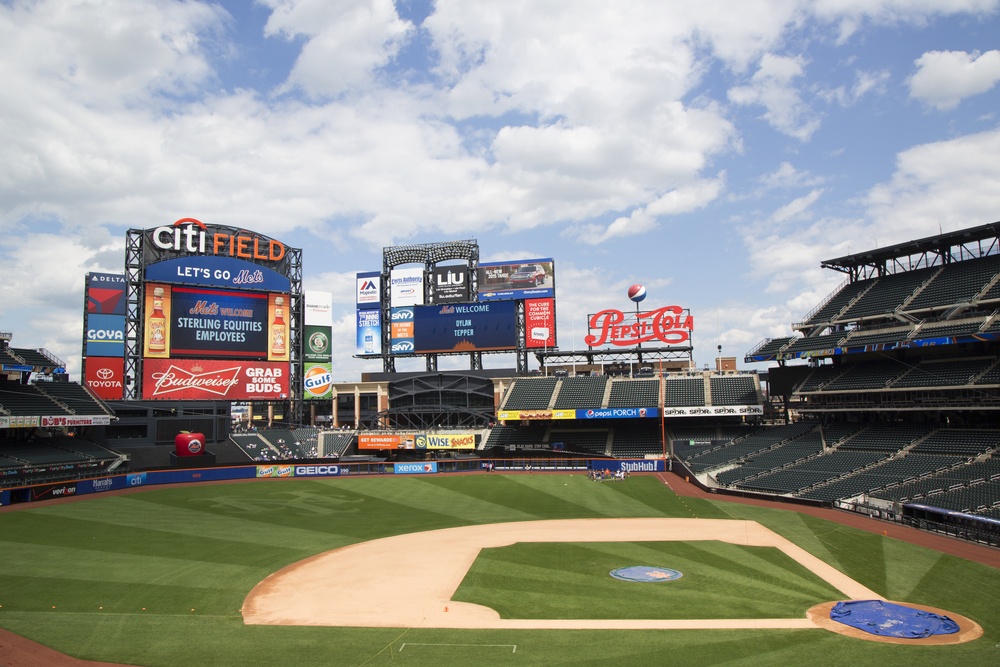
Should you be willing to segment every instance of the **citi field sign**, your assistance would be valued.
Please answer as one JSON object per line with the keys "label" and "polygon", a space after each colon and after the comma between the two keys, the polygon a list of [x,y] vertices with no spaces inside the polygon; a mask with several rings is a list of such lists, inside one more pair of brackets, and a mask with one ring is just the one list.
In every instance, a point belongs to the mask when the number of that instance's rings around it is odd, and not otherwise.
{"label": "citi field sign", "polygon": [[161,226],[146,231],[147,238],[155,254],[202,255],[220,257],[228,257],[256,262],[277,263],[285,258],[286,246],[281,242],[253,232],[206,224],[194,218],[182,218],[170,225]]}

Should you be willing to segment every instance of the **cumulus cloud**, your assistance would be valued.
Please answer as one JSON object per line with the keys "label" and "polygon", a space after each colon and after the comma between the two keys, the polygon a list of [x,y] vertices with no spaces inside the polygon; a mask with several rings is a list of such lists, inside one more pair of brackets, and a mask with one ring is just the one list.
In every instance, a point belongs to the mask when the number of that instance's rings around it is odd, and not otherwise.
{"label": "cumulus cloud", "polygon": [[800,57],[783,56],[767,53],[761,59],[758,68],[747,85],[734,87],[729,90],[728,97],[734,104],[746,106],[763,106],[765,111],[762,117],[777,131],[803,141],[807,141],[820,125],[820,121],[816,114],[803,100],[794,82],[805,75],[805,60]]}
{"label": "cumulus cloud", "polygon": [[990,91],[1000,80],[1000,51],[992,50],[981,54],[977,52],[969,53],[961,51],[933,51],[925,53],[915,61],[916,71],[908,80],[910,96],[940,111],[947,111],[956,107],[963,99]]}

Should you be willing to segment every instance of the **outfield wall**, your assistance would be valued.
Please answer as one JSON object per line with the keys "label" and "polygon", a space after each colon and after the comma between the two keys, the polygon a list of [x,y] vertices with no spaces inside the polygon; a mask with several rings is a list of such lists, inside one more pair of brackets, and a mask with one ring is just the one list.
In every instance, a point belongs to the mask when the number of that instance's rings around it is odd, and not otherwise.
{"label": "outfield wall", "polygon": [[484,471],[491,462],[496,470],[598,470],[640,472],[664,472],[665,468],[663,460],[526,459],[522,461],[505,459],[501,460],[466,459],[455,460],[403,462],[317,463],[277,463],[229,467],[193,468],[126,473],[104,477],[35,485],[0,490],[0,506],[92,494],[138,487],[167,484],[278,478],[301,478],[394,474],[405,475]]}

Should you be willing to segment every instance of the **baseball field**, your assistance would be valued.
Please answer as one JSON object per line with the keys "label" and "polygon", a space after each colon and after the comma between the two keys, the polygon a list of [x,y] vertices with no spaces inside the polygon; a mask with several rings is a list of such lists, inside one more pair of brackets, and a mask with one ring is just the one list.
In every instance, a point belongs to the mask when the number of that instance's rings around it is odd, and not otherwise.
{"label": "baseball field", "polygon": [[[0,512],[0,627],[80,659],[146,666],[233,665],[605,665],[781,665],[812,664],[906,666],[960,664],[964,667],[1000,664],[1000,569],[788,510],[674,495],[659,476],[635,476],[623,482],[595,483],[582,474],[493,474],[279,480],[158,488]],[[972,621],[983,633],[975,640],[948,645],[879,643],[837,634],[807,621],[810,608],[869,592],[885,599],[944,610]],[[613,578],[610,571],[635,567],[679,573],[677,578],[641,582]]]}

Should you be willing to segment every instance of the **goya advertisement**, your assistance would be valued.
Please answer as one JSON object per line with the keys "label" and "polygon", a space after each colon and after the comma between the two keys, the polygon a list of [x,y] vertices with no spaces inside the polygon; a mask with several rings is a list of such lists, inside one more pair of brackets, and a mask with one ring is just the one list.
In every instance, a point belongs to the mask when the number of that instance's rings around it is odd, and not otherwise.
{"label": "goya advertisement", "polygon": [[150,358],[229,358],[285,361],[289,359],[289,331],[286,296],[266,293],[239,292],[153,283],[146,284],[144,356]]}

